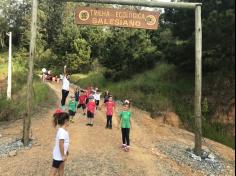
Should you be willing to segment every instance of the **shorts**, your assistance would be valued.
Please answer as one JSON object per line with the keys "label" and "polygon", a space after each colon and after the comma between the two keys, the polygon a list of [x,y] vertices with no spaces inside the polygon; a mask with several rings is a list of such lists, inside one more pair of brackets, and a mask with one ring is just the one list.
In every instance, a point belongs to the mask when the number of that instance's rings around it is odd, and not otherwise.
{"label": "shorts", "polygon": [[60,161],[56,160],[53,159],[52,167],[58,169],[60,166],[64,161]]}
{"label": "shorts", "polygon": [[75,116],[76,112],[75,112],[71,110],[69,110],[69,115],[71,116]]}
{"label": "shorts", "polygon": [[107,118],[112,118],[112,115],[107,115]]}
{"label": "shorts", "polygon": [[87,111],[87,118],[94,118],[94,113],[93,113],[89,111]]}
{"label": "shorts", "polygon": [[82,108],[82,109],[86,109],[86,105],[84,104],[80,104],[76,107],[79,108],[83,107]]}
{"label": "shorts", "polygon": [[95,100],[96,107],[97,106],[99,106],[99,100]]}

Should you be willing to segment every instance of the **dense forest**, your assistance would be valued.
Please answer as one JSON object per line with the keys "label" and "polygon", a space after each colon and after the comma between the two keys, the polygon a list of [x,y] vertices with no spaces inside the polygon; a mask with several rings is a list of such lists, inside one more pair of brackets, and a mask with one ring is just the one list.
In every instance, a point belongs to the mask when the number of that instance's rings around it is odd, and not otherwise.
{"label": "dense forest", "polygon": [[[175,72],[168,72],[168,79],[174,82],[178,78],[184,77],[192,83],[194,82],[195,54],[194,15],[194,11],[167,9],[161,15],[159,29],[155,31],[136,29],[130,29],[107,27],[77,26],[74,22],[74,16],[75,8],[79,5],[84,6],[89,6],[89,4],[79,3],[68,3],[51,0],[39,0],[37,35],[37,48],[35,62],[35,69],[41,69],[44,67],[52,70],[54,74],[58,74],[62,72],[63,65],[67,65],[71,73],[90,73],[99,69],[107,83],[117,83],[127,80],[133,79],[137,74],[146,73],[147,70],[154,69],[159,65],[164,63],[175,69]],[[217,132],[213,135],[230,136],[231,142],[226,142],[213,136],[213,138],[234,147],[232,127],[234,124],[223,123],[225,117],[231,110],[230,108],[235,106],[235,4],[235,0],[192,0],[189,2],[202,2],[203,38],[203,112],[205,121],[205,128],[213,128]],[[5,32],[12,31],[13,35],[13,48],[14,61],[26,67],[27,63],[28,55],[30,32],[31,10],[31,0],[25,0],[21,1],[15,0],[1,0],[0,7],[0,50],[3,54],[8,48],[8,38]],[[184,97],[177,91],[173,95],[171,89],[169,92],[165,90],[169,97],[175,95],[180,97],[171,100],[174,105],[171,109],[179,114],[187,129],[192,129],[191,120],[192,112],[183,113],[175,104],[182,104],[192,108],[193,96],[193,86],[186,93]],[[171,107],[165,106],[158,105],[156,108],[149,109],[150,106],[136,103],[140,107],[151,112],[155,115],[160,111],[165,111]],[[150,87],[141,84],[135,87],[144,93],[153,95],[156,90]],[[211,132],[206,132],[205,135],[209,137]],[[0,60],[0,65],[6,61]],[[134,8],[128,6],[123,8]],[[184,90],[188,89],[187,84]]]}

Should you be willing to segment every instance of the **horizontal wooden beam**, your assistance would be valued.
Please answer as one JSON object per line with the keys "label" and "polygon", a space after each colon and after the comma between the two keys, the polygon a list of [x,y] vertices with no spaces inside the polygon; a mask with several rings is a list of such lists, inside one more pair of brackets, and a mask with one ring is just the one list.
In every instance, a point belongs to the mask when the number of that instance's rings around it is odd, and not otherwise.
{"label": "horizontal wooden beam", "polygon": [[177,2],[165,2],[154,0],[156,1],[152,0],[151,1],[149,0],[59,0],[57,1],[72,2],[77,2],[92,3],[109,4],[125,5],[140,6],[144,7],[163,8],[171,8],[188,9],[194,9],[198,6],[200,6],[203,4],[199,3],[195,3]]}

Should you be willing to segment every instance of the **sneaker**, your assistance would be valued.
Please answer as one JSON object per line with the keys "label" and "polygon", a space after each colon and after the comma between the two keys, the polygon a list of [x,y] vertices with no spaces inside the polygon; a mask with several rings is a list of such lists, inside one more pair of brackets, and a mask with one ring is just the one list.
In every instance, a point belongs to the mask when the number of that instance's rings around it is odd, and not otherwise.
{"label": "sneaker", "polygon": [[87,122],[86,126],[90,126],[89,122],[88,124]]}
{"label": "sneaker", "polygon": [[131,147],[127,146],[124,148],[125,152],[129,152],[129,148]]}
{"label": "sneaker", "polygon": [[61,108],[64,112],[66,109],[66,107],[65,106],[61,106]]}
{"label": "sneaker", "polygon": [[126,144],[122,144],[121,147],[123,149],[124,149],[128,146]]}

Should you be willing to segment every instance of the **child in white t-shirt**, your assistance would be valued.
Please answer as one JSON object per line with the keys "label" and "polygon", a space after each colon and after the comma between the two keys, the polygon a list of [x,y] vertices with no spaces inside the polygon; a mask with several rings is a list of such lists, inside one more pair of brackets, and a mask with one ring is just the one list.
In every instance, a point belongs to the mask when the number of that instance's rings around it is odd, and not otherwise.
{"label": "child in white t-shirt", "polygon": [[99,109],[99,105],[100,101],[101,97],[100,99],[101,95],[101,93],[96,87],[96,90],[94,96],[95,101],[96,105],[96,110]]}
{"label": "child in white t-shirt", "polygon": [[53,160],[52,167],[51,171],[50,176],[56,176],[57,174],[61,176],[62,175],[64,175],[64,172],[65,162],[67,159],[69,152],[68,153],[69,143],[69,134],[67,130],[67,128],[69,124],[69,114],[59,109],[55,112],[53,121],[55,128],[58,124],[59,127],[57,131],[55,145],[53,152]]}

